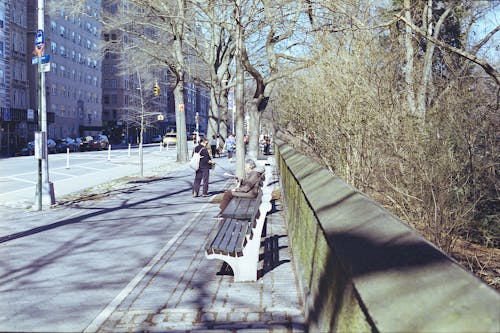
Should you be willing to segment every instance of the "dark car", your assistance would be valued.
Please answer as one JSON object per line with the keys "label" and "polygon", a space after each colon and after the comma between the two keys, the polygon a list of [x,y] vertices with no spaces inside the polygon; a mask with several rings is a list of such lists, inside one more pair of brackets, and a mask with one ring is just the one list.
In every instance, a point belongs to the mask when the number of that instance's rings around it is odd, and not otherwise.
{"label": "dark car", "polygon": [[92,150],[93,146],[93,140],[94,140],[92,136],[81,137],[80,147],[79,151],[88,151]]}
{"label": "dark car", "polygon": [[19,155],[27,156],[32,155],[34,155],[34,141],[30,141],[19,151]]}
{"label": "dark car", "polygon": [[100,135],[95,136],[91,145],[93,150],[100,150],[107,149],[109,145],[109,140],[107,136],[105,135],[100,134]]}
{"label": "dark car", "polygon": [[69,148],[68,144],[66,140],[67,139],[59,139],[54,142],[56,142],[55,149],[57,153],[65,153],[67,152],[67,148]]}
{"label": "dark car", "polygon": [[65,140],[68,147],[70,151],[75,152],[79,151],[80,146],[80,142],[77,141],[77,140],[70,137],[67,137],[67,138],[63,140]]}
{"label": "dark car", "polygon": [[47,138],[47,151],[49,154],[58,152],[56,150],[56,144],[55,140],[49,138],[48,140]]}

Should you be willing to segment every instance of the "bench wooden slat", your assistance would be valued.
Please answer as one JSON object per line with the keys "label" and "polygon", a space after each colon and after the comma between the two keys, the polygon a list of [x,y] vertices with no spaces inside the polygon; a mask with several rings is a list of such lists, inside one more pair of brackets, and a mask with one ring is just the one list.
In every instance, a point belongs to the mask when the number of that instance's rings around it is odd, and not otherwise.
{"label": "bench wooden slat", "polygon": [[239,227],[239,225],[233,221],[230,221],[229,226],[225,233],[224,237],[222,241],[219,245],[219,250],[221,253],[229,255],[234,249],[234,246],[232,249],[230,245],[232,243],[231,242],[234,237],[233,236],[237,234]]}
{"label": "bench wooden slat", "polygon": [[250,221],[246,221],[235,219],[224,219],[218,224],[217,232],[212,234],[207,243],[205,250],[210,254],[215,253],[228,255],[236,257],[237,256],[242,256],[243,249],[246,244],[246,236],[251,233],[251,225]]}
{"label": "bench wooden slat", "polygon": [[213,254],[214,249],[218,249],[227,229],[230,225],[230,221],[226,219],[225,219],[221,221],[220,221],[215,234],[211,235],[207,244],[207,245],[206,249],[212,251]]}
{"label": "bench wooden slat", "polygon": [[258,210],[261,200],[262,193],[260,192],[256,198],[247,198],[233,197],[230,201],[226,208],[221,212],[221,217],[226,218],[232,218],[244,220],[254,220]]}
{"label": "bench wooden slat", "polygon": [[243,255],[243,249],[246,244],[246,235],[250,233],[251,231],[251,224],[248,220],[248,222],[242,222],[242,229],[238,237],[234,251],[234,252],[238,257]]}
{"label": "bench wooden slat", "polygon": [[237,220],[232,220],[232,224],[234,227],[229,241],[226,247],[226,250],[228,254],[235,256],[235,249],[237,246],[237,242],[241,233],[243,228],[243,224]]}

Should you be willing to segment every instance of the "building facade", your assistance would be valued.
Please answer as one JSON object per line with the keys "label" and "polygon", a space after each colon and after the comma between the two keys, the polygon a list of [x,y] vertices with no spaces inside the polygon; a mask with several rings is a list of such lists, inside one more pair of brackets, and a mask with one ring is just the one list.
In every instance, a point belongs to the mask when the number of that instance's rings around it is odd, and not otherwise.
{"label": "building facade", "polygon": [[[85,12],[80,15],[70,15],[61,10],[53,14],[45,16],[46,53],[50,53],[50,72],[46,74],[46,85],[47,97],[46,102],[47,112],[54,115],[54,122],[48,126],[48,137],[57,138],[73,137],[98,134],[102,132],[102,105],[100,44],[102,27],[101,20],[101,4],[99,0],[87,1]],[[48,3],[57,5],[57,0],[52,0]]]}
{"label": "building facade", "polygon": [[30,52],[27,48],[27,38],[28,16],[27,0],[16,0],[14,1],[0,1],[0,153],[11,156],[18,149],[28,141],[30,137],[29,133],[37,129],[36,116],[33,110],[29,108],[30,101],[27,57]]}

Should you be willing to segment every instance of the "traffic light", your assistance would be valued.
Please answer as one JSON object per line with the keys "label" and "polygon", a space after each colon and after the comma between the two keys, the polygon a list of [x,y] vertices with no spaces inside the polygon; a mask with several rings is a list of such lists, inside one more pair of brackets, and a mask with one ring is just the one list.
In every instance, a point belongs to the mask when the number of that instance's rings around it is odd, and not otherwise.
{"label": "traffic light", "polygon": [[157,97],[160,95],[160,87],[158,83],[155,83],[154,86],[154,96]]}

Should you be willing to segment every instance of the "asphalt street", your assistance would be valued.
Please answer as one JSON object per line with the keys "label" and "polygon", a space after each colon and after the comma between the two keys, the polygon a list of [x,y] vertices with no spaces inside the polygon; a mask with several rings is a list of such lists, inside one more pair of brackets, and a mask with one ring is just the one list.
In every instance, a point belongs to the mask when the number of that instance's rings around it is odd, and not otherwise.
{"label": "asphalt street", "polygon": [[[156,166],[149,164],[155,171],[143,179],[131,178],[115,182],[115,186],[106,185],[94,191],[69,195],[54,208],[42,212],[4,207],[0,212],[0,331],[55,332],[110,331],[116,332],[141,330],[166,331],[201,329],[224,331],[251,329],[258,331],[305,331],[300,300],[290,256],[284,221],[278,203],[268,219],[268,236],[261,241],[276,252],[271,257],[279,260],[269,261],[263,249],[259,281],[250,283],[232,283],[232,276],[220,274],[222,262],[205,260],[203,250],[207,237],[216,224],[217,204],[211,203],[212,198],[191,198],[193,172],[187,166],[163,161]],[[220,193],[230,185],[221,167],[211,172],[210,191],[212,195]],[[218,161],[226,169],[235,168],[225,158]]]}
{"label": "asphalt street", "polygon": [[[138,175],[140,171],[140,162],[138,148],[129,150],[125,149],[114,149],[110,151],[81,152],[66,154],[50,154],[48,159],[49,163],[49,179],[54,184],[56,200],[69,194],[125,176]],[[10,158],[0,159],[0,207],[28,208],[33,206],[37,181],[38,161],[32,156],[23,156]],[[176,152],[174,147],[167,149],[161,149],[157,144],[144,147],[143,163],[146,176],[160,172],[165,172],[175,164]]]}

